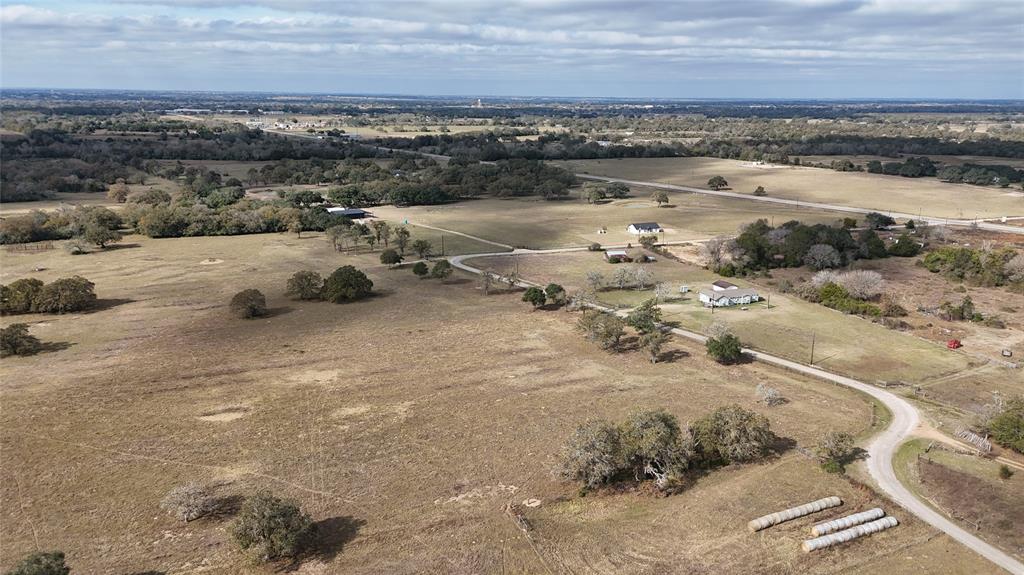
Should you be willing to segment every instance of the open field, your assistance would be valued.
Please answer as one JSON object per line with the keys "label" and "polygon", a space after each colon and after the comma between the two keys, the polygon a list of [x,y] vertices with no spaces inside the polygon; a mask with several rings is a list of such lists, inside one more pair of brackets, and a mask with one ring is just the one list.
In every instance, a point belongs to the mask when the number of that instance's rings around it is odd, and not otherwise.
{"label": "open field", "polygon": [[[814,364],[820,367],[871,382],[880,380],[919,383],[933,378],[957,373],[971,366],[971,358],[963,354],[950,352],[943,346],[802,300],[795,296],[777,293],[759,282],[756,286],[764,295],[770,295],[771,308],[767,309],[764,302],[753,304],[745,311],[739,308],[717,308],[713,314],[699,302],[695,293],[662,305],[664,320],[678,322],[682,327],[704,332],[714,321],[728,324],[745,344],[784,357],[804,362],[809,361],[812,338],[814,342]],[[609,282],[619,266],[605,262],[601,253],[576,252],[559,254],[517,256],[520,277],[540,283],[559,282],[571,290],[585,287],[586,272],[599,270]],[[656,263],[644,264],[658,281],[667,283],[677,292],[679,285],[688,285],[695,291],[721,277],[700,267],[660,258]],[[607,304],[632,307],[653,296],[653,289],[640,291],[628,288],[624,290],[613,289],[600,292],[598,298]],[[515,258],[498,256],[472,261],[500,273],[516,265]],[[730,280],[744,288],[751,283],[737,279]]]}
{"label": "open field", "polygon": [[928,440],[919,439],[906,443],[897,454],[900,472],[908,484],[932,506],[954,518],[964,527],[977,531],[989,541],[1018,558],[1024,558],[1024,531],[1021,527],[1024,520],[1024,498],[1020,497],[1022,478],[1019,471],[1007,480],[998,477],[999,464],[988,459],[929,446]]}
{"label": "open field", "polygon": [[[588,245],[595,242],[607,245],[637,242],[638,236],[625,232],[629,223],[655,221],[666,229],[659,239],[669,242],[705,239],[719,235],[734,235],[739,227],[762,217],[780,223],[793,219],[814,223],[831,223],[842,218],[838,213],[797,207],[765,206],[743,200],[710,197],[691,194],[671,194],[673,204],[669,207],[658,207],[650,199],[650,190],[638,187],[633,189],[633,197],[594,205],[578,199],[545,201],[538,198],[488,199],[465,201],[446,205],[397,208],[388,206],[373,208],[374,214],[390,219],[408,219],[411,224],[419,223],[454,230],[510,245],[534,248],[548,248]],[[597,233],[603,227],[607,227],[607,233]]]}
{"label": "open field", "polygon": [[[767,414],[778,434],[809,446],[828,428],[861,433],[869,423],[872,403],[845,389],[753,364],[724,368],[708,361],[702,350],[681,341],[670,344],[675,360],[652,365],[638,353],[607,354],[574,333],[572,314],[528,310],[516,294],[485,296],[458,275],[447,284],[415,278],[408,269],[386,270],[374,257],[338,254],[321,235],[263,235],[155,240],[131,236],[124,247],[90,255],[5,255],[0,282],[31,275],[47,280],[78,273],[96,282],[101,309],[84,315],[4,317],[3,324],[27,320],[41,340],[69,345],[68,349],[0,362],[3,405],[0,434],[4,453],[0,557],[5,569],[31,548],[62,548],[77,573],[173,572],[246,573],[257,571],[232,548],[225,528],[231,512],[181,525],[156,507],[168,489],[191,480],[211,481],[230,503],[262,486],[300,501],[319,523],[324,536],[302,573],[663,572],[727,571],[734,573],[843,572],[856,571],[993,573],[991,565],[897,509],[901,527],[832,551],[803,555],[796,546],[812,522],[855,509],[890,504],[836,476],[821,473],[813,462],[791,450],[765,464],[733,467],[698,477],[685,493],[663,499],[638,492],[577,498],[576,489],[551,475],[563,439],[585,417],[621,418],[633,407],[663,407],[688,422],[716,405],[734,402]],[[282,296],[285,278],[298,269],[330,270],[348,262],[368,271],[379,297],[349,305],[288,301]],[[844,497],[844,508],[752,536],[744,525],[753,516],[828,494]],[[272,314],[249,322],[226,317],[226,301],[245,286],[265,291]],[[524,510],[534,529],[529,540],[502,511],[504,504],[533,499],[541,504]],[[779,388],[791,402],[770,410],[753,402],[758,381]]]}
{"label": "open field", "polygon": [[[790,199],[905,213],[921,213],[935,217],[962,218],[995,218],[1024,214],[1024,192],[995,188],[945,183],[933,178],[915,179],[854,172],[845,172],[793,166],[759,165],[735,160],[695,158],[659,158],[567,161],[553,163],[580,173],[705,188],[710,177],[721,174],[728,182],[732,191],[751,194],[757,186],[764,186],[769,196]],[[669,194],[674,199],[680,194]]]}

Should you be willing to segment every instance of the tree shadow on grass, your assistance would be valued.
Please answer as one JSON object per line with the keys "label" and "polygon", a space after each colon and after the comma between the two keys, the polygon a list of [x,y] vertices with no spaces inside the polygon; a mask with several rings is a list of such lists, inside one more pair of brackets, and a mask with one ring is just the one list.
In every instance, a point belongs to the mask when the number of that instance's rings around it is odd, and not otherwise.
{"label": "tree shadow on grass", "polygon": [[142,244],[134,243],[119,243],[115,244],[110,244],[103,248],[101,248],[101,252],[104,251],[112,251],[116,250],[129,249],[140,248]]}
{"label": "tree shadow on grass", "polygon": [[240,510],[245,499],[244,495],[235,494],[215,498],[213,509],[209,515],[210,518],[220,520],[226,519],[235,516]]}
{"label": "tree shadow on grass", "polygon": [[769,447],[772,453],[776,455],[782,455],[796,448],[798,444],[794,439],[786,437],[775,436]]}
{"label": "tree shadow on grass", "polygon": [[691,355],[688,351],[674,349],[661,353],[658,358],[658,363],[670,363],[680,359],[684,359],[690,357]]}
{"label": "tree shadow on grass", "polygon": [[71,348],[74,344],[70,342],[43,342],[41,345],[38,353],[49,353],[61,351]]}
{"label": "tree shadow on grass", "polygon": [[440,282],[444,285],[462,285],[470,283],[473,283],[473,280],[466,278],[455,278],[454,279],[450,279]]}
{"label": "tree shadow on grass", "polygon": [[307,548],[302,554],[286,564],[281,566],[280,571],[287,572],[293,572],[300,569],[303,561],[315,558],[326,563],[331,561],[340,554],[348,543],[354,540],[362,526],[366,524],[364,520],[348,516],[323,519],[315,523],[315,533]]}
{"label": "tree shadow on grass", "polygon": [[287,306],[279,306],[281,307],[269,308],[267,309],[265,314],[262,317],[262,319],[267,319],[280,316],[294,311],[294,308]]}
{"label": "tree shadow on grass", "polygon": [[127,298],[108,298],[104,299],[97,299],[95,303],[86,313],[91,313],[108,310],[118,306],[134,302],[135,300]]}

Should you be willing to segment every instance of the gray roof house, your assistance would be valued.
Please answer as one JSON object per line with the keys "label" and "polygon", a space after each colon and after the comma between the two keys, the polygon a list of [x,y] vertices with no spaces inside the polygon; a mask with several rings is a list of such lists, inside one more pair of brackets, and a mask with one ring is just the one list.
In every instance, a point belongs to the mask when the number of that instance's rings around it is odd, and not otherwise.
{"label": "gray roof house", "polygon": [[726,307],[736,305],[746,305],[760,300],[759,294],[755,289],[749,288],[739,288],[734,286],[734,288],[725,290],[707,289],[702,289],[698,292],[700,301],[707,307]]}
{"label": "gray roof house", "polygon": [[632,234],[657,233],[665,231],[657,222],[642,222],[640,223],[632,223],[627,227],[627,231]]}
{"label": "gray roof house", "polygon": [[372,214],[362,209],[353,208],[330,207],[332,208],[327,208],[327,212],[331,215],[345,217],[353,219],[360,219],[370,217],[372,217]]}

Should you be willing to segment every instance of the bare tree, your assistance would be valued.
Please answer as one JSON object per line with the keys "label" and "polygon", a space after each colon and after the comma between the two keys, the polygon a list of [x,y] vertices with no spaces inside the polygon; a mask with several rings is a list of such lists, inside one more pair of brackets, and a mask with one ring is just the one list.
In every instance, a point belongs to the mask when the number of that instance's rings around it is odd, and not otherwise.
{"label": "bare tree", "polygon": [[632,278],[632,273],[628,268],[620,267],[615,273],[612,282],[620,289],[624,289],[629,283]]}
{"label": "bare tree", "polygon": [[644,267],[637,265],[632,268],[632,275],[637,287],[638,292],[639,291],[646,289],[647,285],[654,281],[653,273]]}
{"label": "bare tree", "polygon": [[605,279],[604,275],[598,271],[589,271],[586,275],[586,282],[591,291],[597,293],[603,286],[604,288]]}
{"label": "bare tree", "polygon": [[865,300],[874,298],[878,296],[884,291],[885,285],[885,281],[878,272],[869,270],[854,270],[839,274],[836,278],[835,282],[842,287],[854,298]]}
{"label": "bare tree", "polygon": [[702,247],[702,252],[703,256],[707,261],[709,267],[716,270],[721,264],[726,241],[723,237],[719,236],[711,239],[704,243]]}
{"label": "bare tree", "polygon": [[674,293],[671,286],[663,282],[660,282],[655,285],[654,289],[655,297],[658,301],[667,301]]}
{"label": "bare tree", "polygon": [[825,244],[814,244],[808,251],[804,258],[804,263],[813,269],[818,270],[837,267],[841,262],[840,254],[833,246]]}
{"label": "bare tree", "polygon": [[837,283],[837,278],[838,274],[832,270],[817,271],[810,281],[813,286],[818,289],[830,283]]}
{"label": "bare tree", "polygon": [[493,286],[495,280],[494,275],[491,271],[487,270],[483,270],[479,277],[480,286],[484,294],[488,296]]}
{"label": "bare tree", "polygon": [[719,321],[715,321],[709,325],[706,331],[707,336],[713,338],[717,339],[732,333],[731,328],[725,322]]}

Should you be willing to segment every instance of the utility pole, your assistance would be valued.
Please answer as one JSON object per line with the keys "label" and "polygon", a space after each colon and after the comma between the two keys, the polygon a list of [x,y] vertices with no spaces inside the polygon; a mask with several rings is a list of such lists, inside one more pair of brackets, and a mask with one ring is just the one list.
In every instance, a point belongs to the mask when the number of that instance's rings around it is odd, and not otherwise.
{"label": "utility pole", "polygon": [[441,256],[444,257],[445,255],[444,235],[442,233],[441,238]]}
{"label": "utility pole", "polygon": [[814,357],[815,343],[816,335],[813,331],[812,334],[812,338],[810,354],[810,365],[814,365]]}

